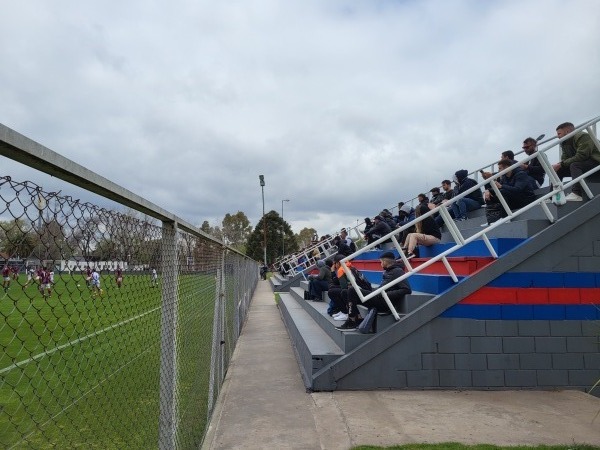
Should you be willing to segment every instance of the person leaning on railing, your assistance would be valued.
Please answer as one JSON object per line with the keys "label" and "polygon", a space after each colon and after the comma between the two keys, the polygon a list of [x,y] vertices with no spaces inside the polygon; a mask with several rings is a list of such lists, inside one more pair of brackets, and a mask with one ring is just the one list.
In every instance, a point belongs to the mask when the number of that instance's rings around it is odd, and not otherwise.
{"label": "person leaning on railing", "polygon": [[[535,180],[528,175],[522,168],[518,167],[509,171],[495,180],[491,181],[499,190],[502,196],[511,210],[523,207],[535,200],[534,189]],[[508,215],[494,191],[491,187],[484,192],[484,199],[486,203],[486,218],[488,225]],[[500,160],[497,164],[500,171],[504,170],[511,166],[514,162],[506,160]]]}
{"label": "person leaning on railing", "polygon": [[[591,137],[586,132],[582,131],[565,140],[560,144],[561,152],[561,161],[552,166],[561,180],[566,177],[576,178],[600,164],[600,151],[596,147]],[[572,192],[564,198],[568,201],[583,201],[581,184],[577,183],[572,186]],[[574,131],[575,127],[571,122],[566,122],[557,126],[556,131],[559,139]]]}

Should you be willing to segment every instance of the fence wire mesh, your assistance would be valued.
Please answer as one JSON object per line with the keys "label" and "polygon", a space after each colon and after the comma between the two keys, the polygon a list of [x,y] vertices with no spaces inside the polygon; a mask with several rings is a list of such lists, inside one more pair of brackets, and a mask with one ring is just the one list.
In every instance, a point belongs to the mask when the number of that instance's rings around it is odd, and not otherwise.
{"label": "fence wire mesh", "polygon": [[53,192],[47,192],[32,182],[17,182],[6,176],[0,178],[0,262],[3,284],[0,293],[0,447],[7,448],[199,448],[258,279],[257,263],[206,237],[177,229],[177,225],[165,224],[137,213],[112,211]]}

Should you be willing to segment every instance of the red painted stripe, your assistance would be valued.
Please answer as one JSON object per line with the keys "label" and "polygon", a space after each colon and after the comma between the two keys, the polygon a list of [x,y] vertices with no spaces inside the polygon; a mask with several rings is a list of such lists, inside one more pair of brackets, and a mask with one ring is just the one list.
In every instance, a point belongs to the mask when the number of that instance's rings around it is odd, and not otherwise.
{"label": "red painted stripe", "polygon": [[494,304],[498,305],[507,304],[532,305],[539,304],[564,305],[579,304],[589,304],[600,305],[600,288],[512,288],[484,287],[463,299],[459,304],[478,304],[487,305]]}

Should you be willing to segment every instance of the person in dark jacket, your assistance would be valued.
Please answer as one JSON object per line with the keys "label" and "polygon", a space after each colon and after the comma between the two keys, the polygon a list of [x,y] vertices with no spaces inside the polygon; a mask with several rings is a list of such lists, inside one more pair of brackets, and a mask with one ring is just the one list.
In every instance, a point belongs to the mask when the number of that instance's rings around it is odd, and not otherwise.
{"label": "person in dark jacket", "polygon": [[[417,249],[418,244],[426,246],[430,246],[441,241],[441,233],[438,226],[433,217],[429,216],[421,221],[417,222],[415,226],[415,232],[409,233],[406,238],[404,245],[407,252],[407,258],[409,259],[418,256]],[[416,217],[426,214],[429,210],[427,204],[421,204],[417,206],[416,213]]]}
{"label": "person in dark jacket", "polygon": [[[468,212],[478,209],[484,204],[482,192],[480,188],[479,188],[452,204],[452,211],[456,221],[463,221],[467,219]],[[457,196],[477,185],[477,182],[473,179],[467,177],[468,173],[466,169],[463,169],[456,172],[454,176],[454,182],[456,183],[455,192],[455,196]]]}
{"label": "person in dark jacket", "polygon": [[[537,188],[541,187],[544,182],[545,175],[545,171],[537,157],[522,165],[521,167],[529,176],[535,180],[537,184]],[[532,155],[537,149],[537,142],[533,137],[529,137],[524,140],[522,148],[527,155]]]}
{"label": "person in dark jacket", "polygon": [[317,260],[317,266],[319,269],[319,275],[311,275],[308,277],[309,285],[308,293],[311,300],[322,301],[322,295],[323,291],[327,291],[332,280],[331,270],[332,260]]}
{"label": "person in dark jacket", "polygon": [[369,241],[373,242],[378,239],[392,232],[392,230],[388,224],[384,221],[382,217],[378,215],[374,218],[373,222],[374,224],[372,228],[364,234],[365,238]]}
{"label": "person in dark jacket", "polygon": [[[359,296],[352,285],[349,285],[347,293],[348,297],[348,320],[343,324],[336,328],[343,331],[348,331],[356,329],[362,320],[357,306],[360,301]],[[380,257],[381,266],[384,270],[381,286],[388,284],[400,277],[404,274],[404,266],[396,261],[395,256],[392,252],[385,252]],[[404,296],[411,293],[412,291],[408,281],[404,280],[387,289],[387,293],[394,307],[398,309],[400,303]],[[377,295],[372,298],[364,302],[363,305],[370,308],[375,307],[378,311],[389,312],[389,308],[382,295]],[[368,295],[369,292],[361,289],[362,295]]]}
{"label": "person in dark jacket", "polygon": [[[511,210],[521,208],[532,202],[535,198],[530,176],[519,167],[508,172],[494,181],[500,192]],[[490,188],[484,192],[484,197],[486,204],[486,218],[489,224],[494,222],[502,217],[506,217],[507,213],[502,206],[495,194],[494,190]],[[497,163],[499,171],[505,170],[512,165],[512,161],[502,160]]]}

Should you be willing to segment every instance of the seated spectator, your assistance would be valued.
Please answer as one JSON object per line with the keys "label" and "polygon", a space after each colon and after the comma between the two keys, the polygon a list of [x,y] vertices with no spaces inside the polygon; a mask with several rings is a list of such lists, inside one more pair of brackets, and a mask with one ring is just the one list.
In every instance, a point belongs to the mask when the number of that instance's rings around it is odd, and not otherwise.
{"label": "seated spectator", "polygon": [[[399,221],[398,226],[400,227],[414,220],[415,218],[415,211],[409,204],[404,204],[401,208],[399,212]],[[405,241],[406,237],[409,233],[414,232],[415,228],[414,225],[410,227],[402,231],[402,232],[398,239],[400,243]]]}
{"label": "seated spectator", "polygon": [[[566,177],[576,178],[600,164],[600,152],[587,132],[580,131],[560,144],[561,152],[561,161],[552,166],[561,180]],[[581,184],[577,183],[573,185],[571,193],[564,198],[568,201],[583,201]],[[557,136],[559,139],[574,131],[575,127],[571,122],[565,122],[557,127]]]}
{"label": "seated spectator", "polygon": [[[378,215],[373,220],[374,224],[372,228],[367,232],[365,233],[365,237],[369,242],[369,238],[373,242],[390,233],[392,230],[388,224],[384,221],[382,217]],[[383,244],[380,244],[380,247],[387,246],[387,243]]]}
{"label": "seated spectator", "polygon": [[356,252],[356,246],[352,239],[349,237],[347,232],[345,228],[343,228],[340,232],[340,236],[342,240],[344,240],[350,249],[352,253]]}
{"label": "seated spectator", "polygon": [[[429,216],[421,221],[417,222],[415,226],[415,232],[408,234],[403,246],[407,254],[407,258],[410,259],[419,256],[417,246],[418,244],[426,246],[430,246],[436,243],[440,242],[441,236],[440,230],[433,217]],[[416,213],[416,217],[426,214],[429,210],[428,206],[423,204],[417,205]]]}
{"label": "seated spectator", "polygon": [[[545,171],[537,157],[522,165],[521,168],[532,178],[536,181],[537,185],[536,187],[539,188],[543,185],[545,176]],[[537,142],[533,137],[529,137],[524,140],[522,148],[527,155],[532,155],[537,149]]]}
{"label": "seated spectator", "polygon": [[[514,158],[514,153],[512,150],[502,151],[500,158],[500,160],[508,161],[511,162],[511,165],[515,163],[516,162]],[[496,174],[498,172],[492,172],[480,171],[481,175],[482,175],[483,179],[488,179],[492,176]]]}
{"label": "seated spectator", "polygon": [[347,256],[351,255],[353,253],[352,250],[345,239],[342,239],[339,235],[334,237],[333,243],[337,248],[337,253]]}
{"label": "seated spectator", "polygon": [[394,219],[392,214],[388,209],[384,209],[378,214],[382,219],[384,221],[387,223],[391,230],[395,229],[397,227],[397,223]]}
{"label": "seated spectator", "polygon": [[441,193],[439,188],[435,187],[430,190],[430,192],[432,195],[431,199],[428,204],[429,209],[433,209],[443,203],[444,199],[444,195]]}
{"label": "seated spectator", "polygon": [[417,197],[418,203],[419,205],[423,204],[427,205],[429,202],[429,200],[426,194],[422,193],[420,195],[419,193]]}
{"label": "seated spectator", "polygon": [[[365,225],[365,229],[361,232],[365,235],[373,226],[373,224],[370,218],[369,219],[368,217],[364,219]],[[372,243],[375,240],[371,237],[367,239],[367,245]]]}
{"label": "seated spectator", "polygon": [[[496,185],[511,210],[521,208],[534,200],[535,196],[532,188],[531,179],[524,170],[518,168],[509,171],[505,174],[492,182]],[[488,225],[508,215],[496,196],[494,190],[490,188],[484,192],[484,197],[486,204],[486,217]],[[504,170],[512,165],[512,161],[506,160],[502,160],[498,162],[498,167],[500,171]]]}
{"label": "seated spectator", "polygon": [[317,260],[317,266],[319,269],[319,275],[309,275],[308,279],[309,283],[309,288],[308,292],[310,300],[322,301],[322,292],[327,291],[332,280],[331,271],[332,261],[328,259],[329,260]]}
{"label": "seated spectator", "polygon": [[[478,209],[484,204],[482,192],[480,188],[475,190],[451,205],[452,211],[456,221],[462,221],[467,220],[467,216],[468,212]],[[468,173],[467,170],[463,169],[456,172],[454,178],[454,182],[456,183],[455,192],[455,197],[470,189],[478,184],[474,179],[467,177]]]}
{"label": "seated spectator", "polygon": [[[340,262],[345,256],[337,253],[333,258],[332,263],[332,272],[331,270],[332,280],[328,289],[328,296],[330,300],[329,306],[327,312],[330,316],[339,316],[339,314],[343,314],[346,316],[342,319],[347,321],[347,298],[348,280]],[[346,262],[347,267],[351,267],[351,262]],[[340,318],[336,318],[336,320],[340,320]]]}
{"label": "seated spectator", "polygon": [[[342,331],[346,331],[355,330],[362,321],[357,305],[360,301],[359,295],[351,284],[347,290],[348,306],[348,320],[336,328]],[[381,266],[384,270],[383,277],[382,286],[390,283],[404,274],[404,266],[400,263],[396,262],[395,255],[391,252],[385,252],[380,257]],[[407,280],[403,280],[390,288],[387,292],[392,304],[396,309],[400,309],[400,304],[405,295],[411,293],[412,291]],[[374,307],[381,312],[391,312],[382,295],[380,294],[364,302],[363,305],[370,308]],[[361,289],[362,295],[368,295],[369,291]]]}
{"label": "seated spectator", "polygon": [[452,190],[452,185],[451,181],[446,179],[442,181],[441,185],[442,185],[444,199],[442,203],[444,203],[450,200],[454,197],[455,193],[453,189]]}

